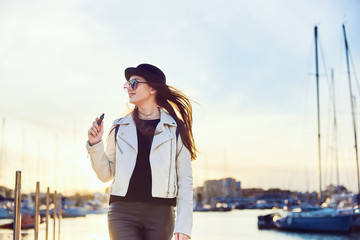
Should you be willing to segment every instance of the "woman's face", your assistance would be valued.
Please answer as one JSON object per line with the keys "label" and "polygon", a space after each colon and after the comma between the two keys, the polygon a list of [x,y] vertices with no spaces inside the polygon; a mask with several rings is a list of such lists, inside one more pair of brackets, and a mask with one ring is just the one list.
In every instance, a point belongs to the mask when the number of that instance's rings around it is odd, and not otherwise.
{"label": "woman's face", "polygon": [[147,84],[145,79],[140,76],[134,75],[129,78],[129,82],[132,82],[135,78],[137,82],[137,87],[134,91],[130,85],[127,89],[127,90],[129,97],[129,102],[137,106],[141,105],[145,103],[149,103],[153,100],[155,103],[156,90],[152,88],[149,84]]}

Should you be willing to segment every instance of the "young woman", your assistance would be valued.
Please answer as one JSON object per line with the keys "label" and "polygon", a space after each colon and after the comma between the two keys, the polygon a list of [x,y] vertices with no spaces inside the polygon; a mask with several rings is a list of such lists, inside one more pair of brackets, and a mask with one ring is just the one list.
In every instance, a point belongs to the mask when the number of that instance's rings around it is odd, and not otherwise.
{"label": "young woman", "polygon": [[[122,118],[115,120],[112,129],[109,134],[105,152],[102,138],[104,131],[103,121],[99,126],[96,118],[88,132],[88,138],[87,149],[91,159],[92,167],[100,180],[106,182],[114,179],[110,188],[110,205],[108,215],[109,234],[111,240],[170,240],[174,232],[175,240],[190,240],[192,225],[193,197],[193,185],[191,161],[196,158],[196,151],[192,130],[192,107],[188,98],[174,88],[166,85],[166,77],[160,69],[150,64],[141,64],[135,68],[126,68],[125,73],[126,81],[124,87],[128,92],[130,103],[135,105],[134,111]],[[175,222],[175,205],[177,209]]]}

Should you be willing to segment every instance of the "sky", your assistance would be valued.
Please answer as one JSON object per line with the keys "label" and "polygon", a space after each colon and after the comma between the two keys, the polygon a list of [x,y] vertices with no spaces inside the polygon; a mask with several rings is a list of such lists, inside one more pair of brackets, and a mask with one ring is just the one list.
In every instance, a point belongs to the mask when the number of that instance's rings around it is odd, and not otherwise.
{"label": "sky", "polygon": [[66,193],[81,191],[102,191],[110,183],[101,183],[92,170],[85,146],[88,131],[94,118],[105,112],[105,132],[109,131],[113,121],[127,113],[129,108],[127,94],[123,91],[124,69],[143,63],[155,64],[165,72],[168,84],[181,90],[193,100],[195,141],[199,150],[198,159],[193,162],[194,185],[201,186],[205,180],[232,177],[241,182],[243,188],[255,187],[313,191],[318,189],[318,160],[315,69],[314,26],[317,25],[319,34],[321,143],[323,187],[331,183],[336,184],[332,97],[330,70],[334,69],[339,165],[339,182],[353,191],[357,191],[356,163],[342,24],[345,24],[351,54],[353,95],[358,98],[360,94],[357,76],[360,70],[360,2],[355,0],[289,1],[285,0],[181,1],[70,1],[5,1],[0,1],[0,116],[1,120],[0,185],[14,187],[15,170],[23,170],[23,191],[34,191],[36,181],[40,181],[42,189],[46,187]]}

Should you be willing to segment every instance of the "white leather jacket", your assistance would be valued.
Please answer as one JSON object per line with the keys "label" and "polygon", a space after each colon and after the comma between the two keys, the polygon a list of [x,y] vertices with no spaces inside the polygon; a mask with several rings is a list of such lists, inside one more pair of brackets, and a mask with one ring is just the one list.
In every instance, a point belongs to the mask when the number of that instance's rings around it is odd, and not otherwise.
{"label": "white leather jacket", "polygon": [[[193,185],[191,161],[191,156],[189,150],[183,145],[180,135],[177,138],[176,133],[177,124],[174,119],[166,112],[160,108],[160,121],[155,131],[160,134],[155,134],[153,139],[149,157],[150,161],[152,181],[152,197],[171,198],[177,197],[177,214],[174,232],[183,233],[191,237],[193,202]],[[117,133],[115,147],[115,129],[109,136],[105,153],[103,141],[91,146],[87,142],[87,149],[91,159],[91,165],[100,181],[107,182],[114,179],[109,190],[111,195],[125,196],[127,192],[130,180],[135,166],[138,151],[137,130],[131,114],[129,114],[124,117],[114,121],[114,125],[119,124],[119,129]]]}

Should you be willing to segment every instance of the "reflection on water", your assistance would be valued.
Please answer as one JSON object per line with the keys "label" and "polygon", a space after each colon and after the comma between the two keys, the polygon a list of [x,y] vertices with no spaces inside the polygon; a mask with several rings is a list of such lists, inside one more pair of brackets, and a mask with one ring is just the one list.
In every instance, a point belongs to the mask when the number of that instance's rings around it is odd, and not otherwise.
{"label": "reflection on water", "polygon": [[[325,234],[303,233],[282,232],[274,230],[257,230],[257,216],[269,213],[272,210],[234,210],[230,212],[194,212],[194,223],[192,240],[230,240],[247,239],[251,240],[255,239],[278,240],[306,239],[317,240],[350,240],[360,239],[360,234]],[[61,240],[108,240],[107,225],[107,215],[89,215],[85,218],[63,219],[61,223]],[[0,229],[0,240],[7,240],[12,239],[12,231]],[[27,240],[34,239],[34,230],[24,231],[25,235],[20,239]],[[39,240],[45,240],[45,225],[41,224],[39,235]],[[49,239],[53,239],[52,219],[49,227]],[[58,225],[56,223],[56,240],[57,238],[57,229]]]}

